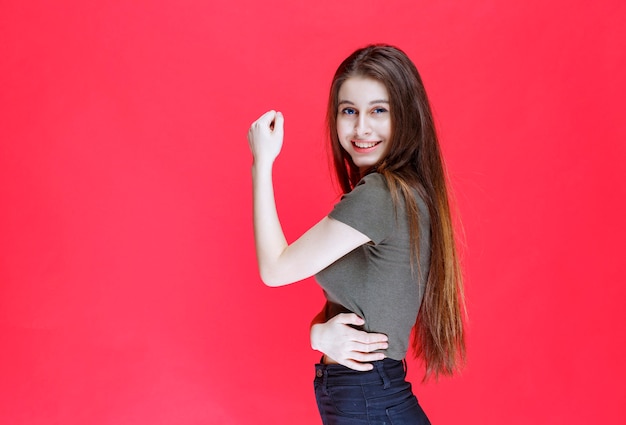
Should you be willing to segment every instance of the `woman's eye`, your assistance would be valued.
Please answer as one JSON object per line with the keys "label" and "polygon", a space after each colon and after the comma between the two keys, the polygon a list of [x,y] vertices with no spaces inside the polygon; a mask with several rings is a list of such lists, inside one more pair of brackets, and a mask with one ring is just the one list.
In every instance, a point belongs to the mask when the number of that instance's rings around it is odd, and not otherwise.
{"label": "woman's eye", "polygon": [[344,108],[342,111],[342,113],[348,115],[352,115],[356,114],[356,110],[352,108]]}
{"label": "woman's eye", "polygon": [[379,114],[387,112],[387,109],[381,107],[379,108],[375,108],[373,111],[374,114]]}

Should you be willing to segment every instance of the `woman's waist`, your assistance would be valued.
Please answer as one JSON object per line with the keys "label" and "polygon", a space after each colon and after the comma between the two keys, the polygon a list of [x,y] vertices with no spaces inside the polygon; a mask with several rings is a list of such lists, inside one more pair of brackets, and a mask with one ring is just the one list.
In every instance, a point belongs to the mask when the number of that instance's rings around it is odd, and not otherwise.
{"label": "woman's waist", "polygon": [[327,365],[332,364],[339,364],[338,362],[328,356],[324,354],[321,359],[321,364]]}
{"label": "woman's waist", "polygon": [[[347,385],[377,381],[382,370],[391,379],[395,379],[404,378],[406,373],[405,360],[396,360],[387,358],[379,361],[371,362],[374,367],[368,371],[358,371],[336,363],[320,363],[315,365],[316,373],[316,378],[329,380],[336,385],[346,384]],[[321,361],[334,361],[325,356]]]}

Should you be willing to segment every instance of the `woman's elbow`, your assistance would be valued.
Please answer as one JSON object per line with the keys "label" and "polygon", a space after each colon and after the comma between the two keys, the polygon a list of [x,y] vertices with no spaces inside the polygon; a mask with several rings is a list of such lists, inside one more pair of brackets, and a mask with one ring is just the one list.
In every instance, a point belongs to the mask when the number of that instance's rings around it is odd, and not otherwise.
{"label": "woman's elbow", "polygon": [[269,270],[260,269],[260,275],[261,279],[264,284],[269,287],[277,287],[285,285],[290,283],[281,278],[280,274]]}

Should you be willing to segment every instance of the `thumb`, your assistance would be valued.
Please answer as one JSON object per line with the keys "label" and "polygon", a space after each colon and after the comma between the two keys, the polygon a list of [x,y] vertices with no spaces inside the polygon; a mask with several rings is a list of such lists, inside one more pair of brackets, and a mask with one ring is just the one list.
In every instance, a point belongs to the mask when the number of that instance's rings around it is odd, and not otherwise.
{"label": "thumb", "polygon": [[277,112],[274,119],[274,124],[273,128],[274,132],[279,132],[281,135],[284,131],[284,117],[282,113],[281,112]]}
{"label": "thumb", "polygon": [[258,124],[262,127],[269,127],[273,120],[275,119],[276,111],[272,110],[265,112],[261,117],[260,116],[254,124]]}
{"label": "thumb", "polygon": [[343,313],[338,315],[335,318],[338,323],[344,324],[355,325],[363,325],[365,322],[362,318],[357,315],[353,313]]}

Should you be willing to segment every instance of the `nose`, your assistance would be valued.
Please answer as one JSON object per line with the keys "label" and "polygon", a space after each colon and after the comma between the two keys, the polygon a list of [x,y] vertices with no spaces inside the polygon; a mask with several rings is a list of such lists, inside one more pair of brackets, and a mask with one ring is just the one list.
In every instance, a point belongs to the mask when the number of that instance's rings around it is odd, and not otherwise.
{"label": "nose", "polygon": [[371,134],[371,127],[368,118],[366,114],[360,114],[355,124],[355,132],[357,137],[361,138],[370,134]]}

